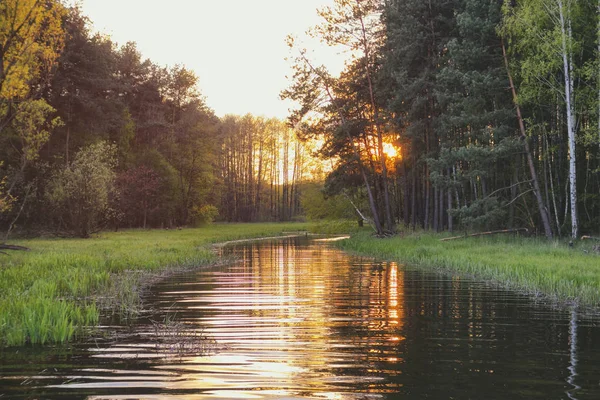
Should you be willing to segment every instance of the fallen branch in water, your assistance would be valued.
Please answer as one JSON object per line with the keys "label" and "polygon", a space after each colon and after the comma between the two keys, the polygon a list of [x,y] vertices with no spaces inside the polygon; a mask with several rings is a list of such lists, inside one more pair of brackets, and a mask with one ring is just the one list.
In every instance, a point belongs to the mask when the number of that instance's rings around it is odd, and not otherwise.
{"label": "fallen branch in water", "polygon": [[459,236],[441,239],[439,240],[442,241],[447,241],[459,239],[463,239],[469,237],[474,237],[492,235],[502,233],[512,233],[523,232],[528,233],[528,229],[526,228],[517,228],[515,229],[497,230],[495,231],[483,232],[466,235]]}

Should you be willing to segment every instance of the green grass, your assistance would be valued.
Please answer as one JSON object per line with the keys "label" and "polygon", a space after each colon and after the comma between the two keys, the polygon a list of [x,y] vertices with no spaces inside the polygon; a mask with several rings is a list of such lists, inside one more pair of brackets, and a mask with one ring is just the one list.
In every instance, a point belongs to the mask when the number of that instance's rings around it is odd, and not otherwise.
{"label": "green grass", "polygon": [[141,289],[152,277],[168,271],[211,264],[217,261],[217,256],[209,245],[213,243],[249,238],[276,236],[286,232],[321,229],[312,223],[262,224],[216,224],[201,228],[178,230],[133,230],[101,234],[91,239],[39,239],[15,241],[10,243],[30,247],[30,252],[11,252],[9,256],[0,255],[0,346],[13,346],[27,344],[62,343],[71,340],[82,332],[82,327],[97,325],[101,310],[111,310],[125,316],[139,306]]}
{"label": "green grass", "polygon": [[530,293],[547,296],[561,302],[576,302],[584,306],[597,309],[600,305],[600,255],[592,250],[592,242],[583,242],[572,248],[566,243],[555,241],[549,242],[543,239],[537,239],[506,236],[492,236],[441,242],[442,235],[423,233],[413,233],[403,234],[387,239],[378,239],[365,232],[354,235],[350,240],[338,242],[339,246],[348,251],[427,268],[448,270],[472,276]]}

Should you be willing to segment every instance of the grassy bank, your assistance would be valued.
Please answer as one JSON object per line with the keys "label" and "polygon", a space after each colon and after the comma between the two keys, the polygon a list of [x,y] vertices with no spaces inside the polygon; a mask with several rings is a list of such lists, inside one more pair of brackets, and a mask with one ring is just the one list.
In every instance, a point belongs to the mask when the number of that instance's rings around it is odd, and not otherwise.
{"label": "grassy bank", "polygon": [[563,242],[549,242],[543,239],[537,239],[503,236],[472,238],[443,242],[439,240],[442,236],[434,234],[410,233],[387,239],[375,239],[368,233],[358,233],[349,240],[338,242],[339,246],[346,250],[383,259],[435,269],[444,269],[498,283],[522,291],[549,296],[559,301],[573,301],[596,308],[600,306],[600,256],[592,250],[593,242],[581,243],[573,249]]}
{"label": "grassy bank", "polygon": [[90,239],[42,239],[15,241],[11,243],[30,247],[30,252],[13,252],[8,256],[0,255],[0,346],[22,345],[26,343],[43,344],[69,341],[80,332],[82,327],[97,325],[101,308],[129,310],[139,302],[140,287],[151,276],[182,268],[206,265],[217,261],[217,257],[210,247],[211,243],[249,238],[275,236],[288,232],[307,230],[323,230],[328,227],[307,223],[290,223],[286,224],[217,224],[197,229],[144,231],[140,230],[106,233]]}

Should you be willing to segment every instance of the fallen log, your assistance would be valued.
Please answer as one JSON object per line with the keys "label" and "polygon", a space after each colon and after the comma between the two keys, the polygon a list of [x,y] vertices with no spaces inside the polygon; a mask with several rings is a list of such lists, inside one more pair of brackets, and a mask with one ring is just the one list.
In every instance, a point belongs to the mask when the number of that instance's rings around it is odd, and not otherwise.
{"label": "fallen log", "polygon": [[11,245],[0,243],[0,252],[4,253],[2,254],[6,254],[8,253],[2,252],[2,250],[6,250],[25,251],[29,251],[30,249],[26,247],[22,246],[15,245]]}
{"label": "fallen log", "polygon": [[512,233],[523,232],[528,233],[528,229],[526,228],[515,228],[517,229],[512,229],[500,230],[484,232],[477,233],[453,237],[440,239],[440,241],[447,241],[472,237],[484,236],[497,234],[504,233]]}
{"label": "fallen log", "polygon": [[583,236],[582,235],[581,240],[593,240],[600,241],[600,238],[596,237],[588,236]]}

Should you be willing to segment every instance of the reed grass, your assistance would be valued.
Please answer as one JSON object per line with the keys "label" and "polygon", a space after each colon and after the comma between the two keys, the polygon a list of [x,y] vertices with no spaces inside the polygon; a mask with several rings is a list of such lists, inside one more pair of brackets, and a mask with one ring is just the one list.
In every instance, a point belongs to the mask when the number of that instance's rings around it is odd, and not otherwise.
{"label": "reed grass", "polygon": [[361,254],[437,270],[441,269],[471,276],[535,295],[542,295],[560,303],[571,302],[597,310],[600,306],[600,255],[595,251],[591,242],[581,242],[572,247],[565,241],[549,241],[542,239],[507,236],[495,236],[471,238],[442,242],[443,235],[420,232],[409,233],[405,232],[389,239],[378,239],[364,232],[353,235],[351,239],[337,243],[342,249]]}
{"label": "reed grass", "polygon": [[14,241],[14,244],[30,247],[30,252],[13,252],[8,256],[0,255],[0,346],[15,346],[29,344],[63,343],[71,340],[83,331],[85,327],[97,325],[101,312],[112,312],[127,316],[135,314],[141,303],[141,291],[153,278],[167,271],[201,266],[216,262],[218,258],[209,244],[249,238],[277,236],[283,232],[304,231],[314,228],[314,223],[216,224],[194,229],[172,230],[131,230],[119,232],[103,233],[91,239],[60,239],[52,238]]}

